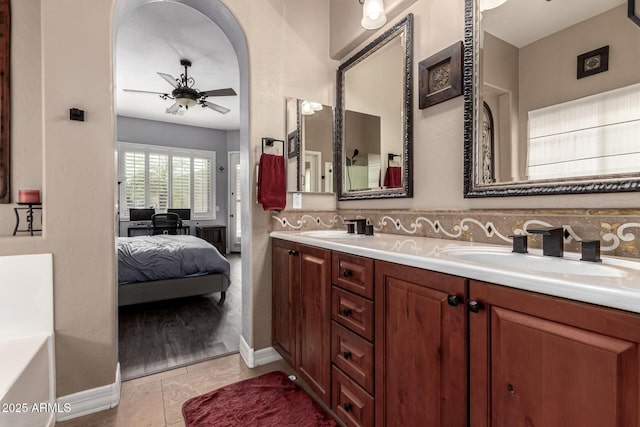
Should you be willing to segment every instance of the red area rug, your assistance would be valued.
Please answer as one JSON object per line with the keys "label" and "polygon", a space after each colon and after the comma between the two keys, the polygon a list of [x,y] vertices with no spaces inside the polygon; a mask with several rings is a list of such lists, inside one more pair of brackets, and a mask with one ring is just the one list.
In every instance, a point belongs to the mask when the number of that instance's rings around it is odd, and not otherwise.
{"label": "red area rug", "polygon": [[229,426],[248,427],[259,426],[334,427],[338,424],[303,390],[282,372],[271,372],[258,377],[238,382],[190,399],[183,404],[182,410],[186,427],[206,427],[211,426],[222,427]]}

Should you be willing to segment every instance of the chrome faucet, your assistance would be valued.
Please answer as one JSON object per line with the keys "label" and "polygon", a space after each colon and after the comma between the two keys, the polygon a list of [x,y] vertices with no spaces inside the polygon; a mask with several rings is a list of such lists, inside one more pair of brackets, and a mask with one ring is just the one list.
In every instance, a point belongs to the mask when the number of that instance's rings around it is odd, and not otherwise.
{"label": "chrome faucet", "polygon": [[543,255],[548,256],[563,257],[563,243],[564,231],[563,227],[559,227],[555,228],[528,229],[527,232],[531,234],[539,234],[543,236]]}

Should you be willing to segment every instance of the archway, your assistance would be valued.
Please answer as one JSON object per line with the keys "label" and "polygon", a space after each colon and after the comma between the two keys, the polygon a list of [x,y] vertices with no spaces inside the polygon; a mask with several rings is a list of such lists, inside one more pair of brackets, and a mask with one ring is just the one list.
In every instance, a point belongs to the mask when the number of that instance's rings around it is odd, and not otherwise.
{"label": "archway", "polygon": [[[240,161],[242,170],[248,172],[249,157],[249,58],[247,42],[244,32],[236,19],[220,0],[172,0],[173,2],[183,4],[197,10],[217,25],[225,33],[232,45],[238,61],[240,76],[239,98],[240,106]],[[240,183],[241,191],[244,196],[241,201],[242,207],[241,229],[242,261],[242,336],[246,342],[251,343],[252,339],[251,319],[252,315],[251,310],[246,308],[251,307],[251,292],[252,274],[250,266],[251,252],[250,238],[251,228],[251,219],[250,198],[246,196],[251,194],[248,173],[242,173]],[[116,69],[115,50],[118,29],[123,20],[130,12],[144,4],[160,0],[114,0],[112,19],[112,35],[113,77]],[[115,105],[115,86],[114,88],[114,107]]]}

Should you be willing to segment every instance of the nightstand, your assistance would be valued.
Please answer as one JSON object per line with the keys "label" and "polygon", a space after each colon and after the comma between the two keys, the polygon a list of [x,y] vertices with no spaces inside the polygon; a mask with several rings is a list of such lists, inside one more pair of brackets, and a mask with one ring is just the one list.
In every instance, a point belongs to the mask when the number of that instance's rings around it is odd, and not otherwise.
{"label": "nightstand", "polygon": [[222,255],[226,255],[226,226],[196,226],[196,236],[205,240],[217,248]]}

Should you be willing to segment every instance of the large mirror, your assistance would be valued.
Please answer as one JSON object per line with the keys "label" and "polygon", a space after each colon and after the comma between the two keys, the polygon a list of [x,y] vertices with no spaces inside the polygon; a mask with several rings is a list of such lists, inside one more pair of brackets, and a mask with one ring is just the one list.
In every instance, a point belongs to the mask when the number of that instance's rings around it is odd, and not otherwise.
{"label": "large mirror", "polygon": [[333,107],[312,101],[288,97],[285,99],[286,109],[286,138],[285,145],[287,149],[287,191],[292,192],[334,193],[334,177],[333,126],[334,120]]}
{"label": "large mirror", "polygon": [[640,29],[627,15],[627,0],[573,0],[551,1],[511,0],[502,1],[466,0],[465,80],[465,197],[480,197],[545,194],[636,191],[640,189],[640,62]]}
{"label": "large mirror", "polygon": [[410,14],[341,65],[337,73],[336,148],[338,200],[403,197],[412,197],[411,145],[412,141],[412,25],[413,15]]}

